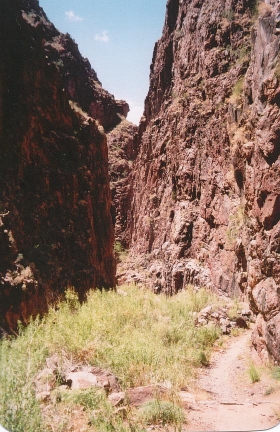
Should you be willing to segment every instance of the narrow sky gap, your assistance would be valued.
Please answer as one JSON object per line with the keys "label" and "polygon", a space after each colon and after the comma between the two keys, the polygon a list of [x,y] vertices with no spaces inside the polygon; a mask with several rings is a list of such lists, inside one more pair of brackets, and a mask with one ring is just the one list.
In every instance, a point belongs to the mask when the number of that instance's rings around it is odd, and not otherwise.
{"label": "narrow sky gap", "polygon": [[150,67],[155,42],[160,38],[164,22],[166,0],[102,0],[82,0],[78,2],[74,0],[39,0],[40,5],[44,10],[48,17],[61,32],[68,32],[75,40],[83,56],[88,58],[104,88],[114,95],[118,99],[125,99],[131,107],[127,118],[137,125],[143,112],[144,100],[148,92]]}

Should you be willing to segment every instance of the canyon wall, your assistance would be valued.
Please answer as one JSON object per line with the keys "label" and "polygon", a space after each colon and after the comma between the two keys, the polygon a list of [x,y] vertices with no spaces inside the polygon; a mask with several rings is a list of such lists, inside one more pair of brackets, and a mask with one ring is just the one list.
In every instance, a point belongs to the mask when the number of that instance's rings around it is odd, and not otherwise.
{"label": "canyon wall", "polygon": [[74,286],[82,298],[90,287],[114,287],[115,282],[114,233],[111,215],[111,201],[108,171],[108,152],[105,132],[111,130],[121,122],[127,114],[128,106],[125,102],[115,100],[113,96],[104,90],[88,61],[81,56],[75,43],[68,35],[60,34],[49,21],[36,0],[2,0],[0,7],[1,47],[0,58],[0,154],[1,158],[0,175],[0,304],[1,326],[15,328],[18,320],[26,321],[30,315],[46,310],[47,305],[58,298],[68,286]]}
{"label": "canyon wall", "polygon": [[109,171],[110,185],[113,205],[112,208],[112,213],[115,230],[115,247],[116,255],[129,247],[130,237],[130,224],[129,213],[132,196],[131,181],[133,167],[133,163],[137,155],[138,143],[138,127],[124,118],[121,123],[107,133],[108,150],[109,160]]}
{"label": "canyon wall", "polygon": [[135,256],[145,254],[148,258],[146,265],[153,280],[152,287],[157,292],[175,293],[189,283],[199,286],[206,286],[219,292],[249,300],[251,307],[257,315],[257,322],[253,337],[253,344],[262,357],[280,359],[280,261],[280,185],[279,181],[280,117],[280,84],[279,42],[280,9],[277,2],[272,1],[257,3],[250,0],[168,0],[163,36],[155,45],[150,76],[150,87],[140,128],[140,146],[133,173],[133,197],[131,215],[131,254]]}

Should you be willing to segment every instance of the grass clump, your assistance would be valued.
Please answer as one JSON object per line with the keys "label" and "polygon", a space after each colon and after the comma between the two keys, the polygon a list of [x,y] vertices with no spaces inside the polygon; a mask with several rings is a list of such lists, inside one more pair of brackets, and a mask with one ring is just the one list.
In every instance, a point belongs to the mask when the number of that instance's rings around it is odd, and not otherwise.
{"label": "grass clump", "polygon": [[93,387],[86,389],[82,390],[72,390],[71,392],[67,391],[61,392],[60,393],[59,397],[62,402],[66,403],[71,406],[72,405],[79,405],[86,409],[93,410],[97,409],[106,402],[106,395],[104,391],[99,388]]}
{"label": "grass clump", "polygon": [[280,380],[280,366],[277,366],[273,367],[273,368],[271,372],[272,377],[277,380]]}
{"label": "grass clump", "polygon": [[150,424],[166,426],[167,425],[172,425],[179,428],[178,430],[181,430],[181,427],[184,421],[184,415],[181,407],[173,402],[156,399],[151,399],[141,406],[138,411],[138,417],[139,421],[145,424]]}
{"label": "grass clump", "polygon": [[251,363],[248,370],[249,376],[252,383],[255,383],[260,381],[260,374],[258,370],[254,364],[255,363]]}
{"label": "grass clump", "polygon": [[[204,289],[197,291],[189,288],[175,296],[155,295],[147,290],[141,290],[133,286],[121,287],[128,295],[121,295],[113,291],[93,291],[88,294],[87,301],[80,305],[77,295],[73,289],[66,290],[66,300],[51,310],[41,321],[36,320],[23,330],[17,338],[0,342],[0,394],[0,423],[11,432],[45,432],[46,428],[35,395],[34,382],[38,373],[45,365],[46,358],[55,354],[61,359],[61,368],[68,364],[82,363],[102,367],[117,376],[123,390],[131,387],[169,382],[174,390],[185,387],[197,368],[207,364],[212,345],[220,335],[220,330],[216,326],[195,327],[194,312],[218,300]],[[93,425],[109,419],[108,425],[94,426],[92,430],[103,431],[110,430],[125,431],[118,416],[112,415],[101,394],[91,390],[81,393],[61,394],[56,403],[84,406],[86,410],[99,410],[101,414],[97,414],[92,420]]]}

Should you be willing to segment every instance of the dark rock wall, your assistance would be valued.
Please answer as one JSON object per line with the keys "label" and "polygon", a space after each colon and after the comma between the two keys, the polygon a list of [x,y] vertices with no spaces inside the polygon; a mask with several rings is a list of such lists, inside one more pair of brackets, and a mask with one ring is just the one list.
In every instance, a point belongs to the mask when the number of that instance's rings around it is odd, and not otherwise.
{"label": "dark rock wall", "polygon": [[63,35],[55,29],[35,0],[2,0],[0,7],[0,160],[0,242],[0,309],[2,323],[14,328],[18,319],[26,320],[29,315],[45,310],[48,302],[54,300],[69,286],[75,286],[83,299],[86,290],[92,287],[115,287],[115,261],[113,253],[114,232],[111,217],[111,202],[108,172],[108,154],[105,131],[115,127],[129,108],[125,102],[117,100],[103,89],[88,61],[81,56],[76,45],[69,35]]}
{"label": "dark rock wall", "polygon": [[267,352],[280,361],[279,235],[280,231],[279,218],[279,64],[279,6],[271,0],[257,7],[256,2],[245,0],[191,0],[185,1],[169,0],[162,38],[155,46],[150,78],[150,88],[145,104],[145,117],[140,126],[141,145],[134,167],[131,242],[132,254],[149,254],[153,286],[156,291],[175,293],[187,283],[208,286],[218,291],[247,298],[258,315],[254,344],[265,358]]}

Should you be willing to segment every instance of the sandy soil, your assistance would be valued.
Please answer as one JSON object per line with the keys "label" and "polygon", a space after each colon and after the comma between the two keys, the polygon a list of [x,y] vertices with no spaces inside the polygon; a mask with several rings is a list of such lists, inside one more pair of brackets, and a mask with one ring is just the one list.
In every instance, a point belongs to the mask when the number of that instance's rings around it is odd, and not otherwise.
{"label": "sandy soil", "polygon": [[268,369],[257,367],[261,375],[260,381],[252,384],[247,370],[251,361],[250,346],[250,329],[235,337],[230,337],[223,348],[213,353],[209,368],[202,370],[193,392],[194,400],[186,403],[188,423],[182,431],[242,431],[263,430],[279,424],[280,410],[280,383],[272,378]]}

